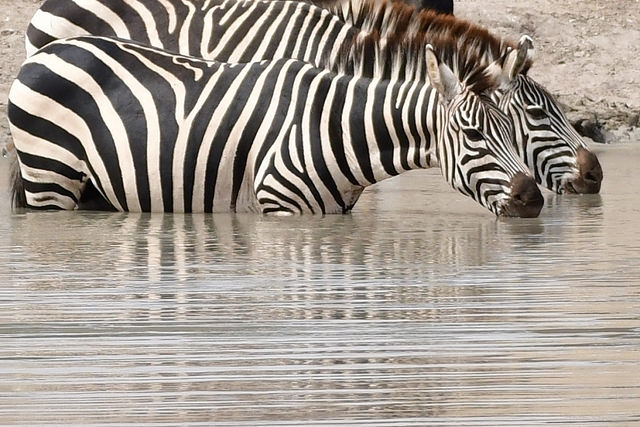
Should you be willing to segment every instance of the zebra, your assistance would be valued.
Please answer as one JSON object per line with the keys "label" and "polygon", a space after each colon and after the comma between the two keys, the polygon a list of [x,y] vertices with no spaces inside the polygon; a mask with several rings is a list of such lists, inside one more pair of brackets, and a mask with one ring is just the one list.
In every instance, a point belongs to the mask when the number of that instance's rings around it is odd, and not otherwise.
{"label": "zebra", "polygon": [[[539,188],[515,153],[502,140],[510,138],[510,123],[504,114],[463,86],[448,67],[440,62],[430,46],[407,45],[403,52],[379,50],[377,74],[387,70],[398,78],[392,80],[333,72],[293,58],[234,65],[180,55],[130,41],[97,36],[80,36],[50,43],[26,60],[11,88],[8,107],[10,126],[18,156],[26,208],[71,209],[82,207],[83,192],[91,186],[117,211],[222,212],[256,212],[275,215],[348,213],[365,187],[408,170],[429,167],[431,158],[436,157],[447,182],[499,216],[537,217],[544,203]],[[364,58],[370,47],[365,42],[354,45],[348,58]]]}
{"label": "zebra", "polygon": [[[390,40],[425,32],[429,41],[436,49],[443,42],[450,51],[442,56],[462,81],[478,73],[490,73],[502,83],[488,94],[513,121],[516,132],[515,147],[538,183],[557,193],[596,193],[600,191],[603,174],[600,163],[571,125],[553,97],[526,73],[531,65],[532,41],[525,37],[518,45],[491,35],[486,29],[457,18],[428,11],[417,12],[400,2],[392,3],[369,0],[341,0],[324,5],[328,10],[300,2],[218,0],[204,3],[194,0],[47,0],[35,14],[28,27],[26,41],[28,55],[56,38],[85,34],[107,35],[136,40],[178,52],[223,61],[238,62],[285,57],[297,58],[331,69],[337,51],[368,32],[378,32]],[[516,48],[528,58],[518,69],[504,66],[509,55]],[[459,57],[458,52],[466,45],[466,57]]]}
{"label": "zebra", "polygon": [[[459,49],[449,49],[457,55],[463,46],[472,47],[463,52],[473,58],[481,58],[474,62],[451,58],[461,66],[457,71],[459,79],[477,72],[491,73],[500,81],[500,85],[488,95],[513,121],[516,132],[515,145],[521,157],[530,169],[538,183],[558,193],[596,193],[600,191],[603,174],[600,163],[571,124],[559,105],[548,91],[528,75],[533,55],[533,42],[529,36],[522,36],[517,46],[524,58],[519,59],[520,68],[504,66],[508,54],[515,46],[512,42],[495,37],[483,28],[461,19],[441,14],[436,11],[416,11],[407,4],[382,2],[374,0],[337,0],[326,7],[348,24],[356,25],[366,32],[376,31],[394,38],[421,33],[436,47],[441,39],[446,43],[453,39]],[[449,58],[443,57],[443,62],[449,62]]]}

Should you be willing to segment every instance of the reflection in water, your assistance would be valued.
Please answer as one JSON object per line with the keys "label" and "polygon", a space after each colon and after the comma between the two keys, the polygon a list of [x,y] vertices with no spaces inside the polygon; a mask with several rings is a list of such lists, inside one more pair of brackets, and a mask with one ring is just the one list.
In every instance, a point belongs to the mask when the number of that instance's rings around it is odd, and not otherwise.
{"label": "reflection in water", "polygon": [[248,215],[170,215],[67,212],[7,214],[0,222],[0,250],[5,269],[0,274],[0,415],[1,423],[193,423],[234,425],[324,423],[342,425],[348,420],[369,425],[543,424],[553,422],[640,422],[636,408],[640,393],[640,321],[638,200],[630,186],[621,185],[638,163],[640,148],[598,152],[607,173],[601,196],[547,196],[547,203],[539,219],[495,219],[443,186],[432,172],[406,174],[366,191],[352,216],[270,218]]}
{"label": "reflection in water", "polygon": [[[63,213],[50,214],[30,213],[13,217],[13,246],[22,248],[21,261],[31,265],[43,264],[57,266],[61,271],[35,270],[20,278],[23,288],[48,289],[54,283],[67,289],[106,286],[130,287],[128,292],[143,292],[135,298],[160,298],[149,294],[149,285],[171,284],[169,299],[185,300],[198,284],[240,290],[238,298],[245,298],[247,291],[269,301],[260,300],[247,311],[246,301],[236,301],[252,317],[258,314],[278,318],[369,318],[368,301],[411,301],[416,304],[428,302],[435,296],[454,298],[477,292],[473,287],[444,287],[438,282],[445,277],[454,277],[462,270],[486,264],[494,257],[498,263],[501,255],[487,243],[496,232],[500,224],[490,217],[478,222],[432,220],[415,217],[401,224],[394,223],[393,218],[372,214],[318,218],[291,218],[286,220],[248,215],[182,215]],[[56,225],[62,216],[71,227],[61,241]],[[391,310],[382,317],[407,318],[404,312]],[[420,318],[431,318],[428,308],[412,314]],[[417,285],[430,284],[418,293],[412,291]],[[315,302],[332,301],[329,306]],[[234,300],[232,292],[224,300]],[[236,317],[238,307],[231,305]]]}

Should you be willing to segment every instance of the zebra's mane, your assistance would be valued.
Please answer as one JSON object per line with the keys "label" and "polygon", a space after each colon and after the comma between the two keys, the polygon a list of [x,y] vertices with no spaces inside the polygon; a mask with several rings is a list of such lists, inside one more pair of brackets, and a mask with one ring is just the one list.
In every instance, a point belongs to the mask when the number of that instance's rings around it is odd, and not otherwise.
{"label": "zebra's mane", "polygon": [[325,65],[334,72],[363,77],[400,81],[410,81],[429,82],[425,58],[427,42],[422,42],[419,37],[408,39],[384,39],[376,32],[358,35],[341,46],[341,49],[335,57],[330,59]]}
{"label": "zebra's mane", "polygon": [[[414,76],[423,81],[427,80],[424,50],[427,44],[431,44],[439,60],[448,65],[463,84],[475,93],[481,94],[496,88],[498,83],[489,65],[495,62],[502,67],[508,53],[516,47],[516,43],[493,36],[488,30],[462,19],[428,10],[416,11],[413,7],[401,2],[392,2],[388,0],[334,0],[323,3],[325,7],[337,15],[340,19],[361,29],[362,33],[346,42],[341,51],[328,65],[336,72],[353,73],[368,77],[409,79]],[[523,70],[525,74],[532,62],[528,60]]]}

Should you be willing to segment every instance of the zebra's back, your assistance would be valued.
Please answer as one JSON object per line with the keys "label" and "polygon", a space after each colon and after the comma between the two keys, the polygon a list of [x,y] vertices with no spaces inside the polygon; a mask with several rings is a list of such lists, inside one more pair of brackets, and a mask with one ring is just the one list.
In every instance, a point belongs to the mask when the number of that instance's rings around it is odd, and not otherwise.
{"label": "zebra's back", "polygon": [[77,0],[47,0],[36,13],[28,26],[26,38],[26,49],[29,56],[53,40],[84,35],[97,35],[133,40],[173,52],[226,62],[245,62],[275,58],[296,58],[317,64],[339,46],[344,39],[358,30],[346,26],[335,16],[328,11],[304,2],[284,1],[255,1],[219,0],[204,3],[198,7],[196,2],[173,0],[98,0],[85,3]]}

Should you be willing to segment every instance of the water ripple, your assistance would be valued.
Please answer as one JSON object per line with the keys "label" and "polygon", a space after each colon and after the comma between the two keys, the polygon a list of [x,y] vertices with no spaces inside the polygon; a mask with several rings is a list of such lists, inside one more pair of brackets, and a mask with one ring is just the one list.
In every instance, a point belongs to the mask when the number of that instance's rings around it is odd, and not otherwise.
{"label": "water ripple", "polygon": [[0,419],[3,424],[146,424],[374,426],[473,425],[481,426],[570,424],[627,425],[640,422],[640,278],[638,197],[623,183],[640,162],[639,147],[610,147],[599,154],[607,175],[601,196],[547,196],[540,219],[497,220],[449,190],[433,172],[411,173],[369,189],[351,216],[277,219],[243,215],[149,215],[70,212],[48,213],[7,213],[0,222],[0,253],[5,268],[0,272]]}

